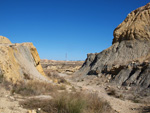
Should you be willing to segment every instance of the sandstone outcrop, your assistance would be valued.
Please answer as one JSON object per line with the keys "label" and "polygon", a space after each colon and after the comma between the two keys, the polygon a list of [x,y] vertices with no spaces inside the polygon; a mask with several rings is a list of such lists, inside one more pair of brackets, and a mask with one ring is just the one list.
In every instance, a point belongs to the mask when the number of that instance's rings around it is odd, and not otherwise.
{"label": "sandstone outcrop", "polygon": [[140,40],[150,40],[150,3],[148,3],[148,4],[135,10],[128,14],[127,18],[114,30],[114,36],[113,43],[120,42],[124,40],[135,40],[133,39]]}
{"label": "sandstone outcrop", "polygon": [[13,44],[5,37],[1,36],[0,36],[0,75],[2,75],[5,79],[14,83],[15,83],[18,81],[35,79],[42,80],[46,80],[45,75],[40,63],[40,58],[36,49],[33,45],[32,43]]}
{"label": "sandstone outcrop", "polygon": [[131,12],[123,22],[114,30],[114,34],[113,45],[107,49],[99,53],[92,54],[92,53],[87,55],[87,58],[82,67],[77,74],[83,75],[93,75],[102,76],[102,75],[106,76],[111,75],[111,79],[110,81],[116,84],[120,85],[135,86],[139,86],[143,88],[149,88],[150,86],[150,3],[148,3],[148,4],[135,10]]}
{"label": "sandstone outcrop", "polygon": [[7,44],[11,44],[10,40],[7,38],[3,36],[0,36],[0,43]]}

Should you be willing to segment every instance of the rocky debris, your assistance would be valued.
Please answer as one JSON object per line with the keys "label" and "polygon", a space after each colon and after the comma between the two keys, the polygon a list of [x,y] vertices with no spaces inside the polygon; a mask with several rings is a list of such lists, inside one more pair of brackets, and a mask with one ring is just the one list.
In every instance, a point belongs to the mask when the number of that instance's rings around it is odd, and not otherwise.
{"label": "rocky debris", "polygon": [[82,67],[76,74],[81,75],[89,75],[104,76],[111,75],[111,77],[110,81],[118,85],[119,86],[125,85],[126,86],[139,86],[143,88],[149,88],[150,86],[150,3],[148,3],[148,4],[135,10],[131,12],[123,22],[114,30],[114,34],[113,45],[107,49],[102,51],[103,52],[93,54],[93,53],[87,55],[87,58]]}
{"label": "rocky debris", "polygon": [[36,49],[33,45],[32,43],[13,44],[5,37],[1,36],[0,36],[0,76],[1,74],[4,78],[5,79],[14,83],[18,82],[16,81],[21,81],[27,79],[27,80],[34,79],[42,80],[46,80],[47,79],[43,76],[45,75],[40,63],[40,58]]}

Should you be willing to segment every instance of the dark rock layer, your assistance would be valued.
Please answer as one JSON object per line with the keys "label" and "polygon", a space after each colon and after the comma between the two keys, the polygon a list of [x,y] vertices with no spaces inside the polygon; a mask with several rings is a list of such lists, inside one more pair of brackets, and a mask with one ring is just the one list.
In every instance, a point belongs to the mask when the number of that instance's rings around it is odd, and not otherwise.
{"label": "dark rock layer", "polygon": [[115,29],[114,34],[113,45],[109,48],[99,53],[92,54],[92,53],[87,55],[87,58],[82,67],[79,71],[78,74],[87,75],[95,75],[99,76],[103,75],[108,76],[106,75],[111,75],[111,82],[112,82],[119,85],[136,86],[140,86],[145,88],[149,88],[150,86],[150,34],[150,30],[147,30],[147,28],[150,28],[150,4],[147,4],[147,5],[137,9],[129,14],[123,23],[122,23]]}

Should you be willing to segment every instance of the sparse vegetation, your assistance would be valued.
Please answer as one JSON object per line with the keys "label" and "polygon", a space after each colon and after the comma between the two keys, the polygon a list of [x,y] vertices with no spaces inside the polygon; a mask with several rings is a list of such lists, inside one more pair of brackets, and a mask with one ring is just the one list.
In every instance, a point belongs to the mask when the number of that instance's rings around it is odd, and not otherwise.
{"label": "sparse vegetation", "polygon": [[0,83],[2,83],[4,78],[2,74],[0,74]]}
{"label": "sparse vegetation", "polygon": [[140,103],[140,101],[139,100],[135,98],[136,99],[131,100],[135,103]]}
{"label": "sparse vegetation", "polygon": [[66,86],[63,84],[59,86],[59,90],[66,90]]}
{"label": "sparse vegetation", "polygon": [[150,106],[145,106],[142,108],[142,112],[140,113],[150,113]]}
{"label": "sparse vegetation", "polygon": [[113,89],[111,89],[107,91],[108,93],[107,94],[112,96],[116,96],[116,91]]}
{"label": "sparse vegetation", "polygon": [[58,87],[53,85],[50,83],[43,82],[37,81],[28,81],[26,82],[21,82],[17,84],[13,85],[12,90],[11,89],[12,94],[15,93],[20,94],[24,96],[36,95],[43,94],[44,94],[57,91]]}
{"label": "sparse vegetation", "polygon": [[116,98],[123,99],[121,100],[125,99],[124,95],[121,93],[121,94],[114,89],[113,88],[108,90],[107,89],[107,94]]}
{"label": "sparse vegetation", "polygon": [[54,78],[58,78],[59,76],[57,72],[56,71],[52,71],[46,70],[44,71],[47,76],[52,79]]}
{"label": "sparse vegetation", "polygon": [[72,85],[71,90],[72,92],[76,92],[76,88],[73,86]]}
{"label": "sparse vegetation", "polygon": [[43,111],[47,113],[104,113],[108,112],[110,113],[112,109],[108,103],[103,101],[99,98],[97,94],[92,94],[86,95],[88,94],[78,93],[79,92],[74,93],[62,92],[64,93],[60,93],[54,96],[54,98],[50,100],[41,100],[33,99],[27,100],[23,102],[19,103],[25,108],[32,109],[36,109],[41,108],[42,110]]}
{"label": "sparse vegetation", "polygon": [[70,84],[67,80],[62,77],[59,77],[58,79],[58,83]]}
{"label": "sparse vegetation", "polygon": [[12,86],[12,83],[11,83],[6,80],[5,79],[3,75],[0,75],[0,87],[3,87],[7,90],[11,90]]}
{"label": "sparse vegetation", "polygon": [[57,79],[57,83],[61,84],[61,83],[65,84],[70,85],[70,84],[67,80],[62,77],[60,77],[58,73],[54,71],[50,71],[49,70],[45,71],[45,73],[48,77],[54,81]]}
{"label": "sparse vegetation", "polygon": [[84,62],[85,61],[61,61],[47,60],[41,60],[41,64],[44,70],[46,71],[53,72],[61,73],[70,74],[68,75],[72,74],[80,68]]}

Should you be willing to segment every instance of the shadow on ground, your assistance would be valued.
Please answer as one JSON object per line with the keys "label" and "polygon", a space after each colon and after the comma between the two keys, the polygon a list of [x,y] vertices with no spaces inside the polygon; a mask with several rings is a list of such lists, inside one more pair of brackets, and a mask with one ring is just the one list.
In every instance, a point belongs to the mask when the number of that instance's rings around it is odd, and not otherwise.
{"label": "shadow on ground", "polygon": [[150,113],[150,106],[147,106],[142,109],[142,113]]}

